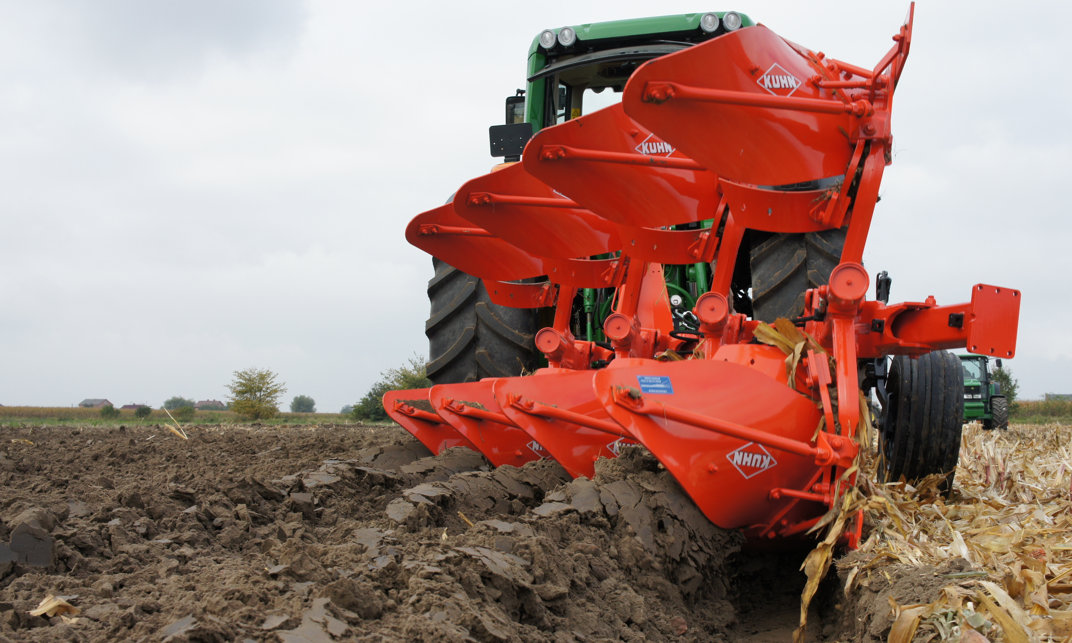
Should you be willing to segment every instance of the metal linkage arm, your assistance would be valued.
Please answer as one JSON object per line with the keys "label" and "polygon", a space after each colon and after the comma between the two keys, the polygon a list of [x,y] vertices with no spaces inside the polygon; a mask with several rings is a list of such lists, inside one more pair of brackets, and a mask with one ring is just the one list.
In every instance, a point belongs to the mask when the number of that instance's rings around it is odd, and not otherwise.
{"label": "metal linkage arm", "polygon": [[867,301],[862,308],[856,324],[858,353],[862,357],[875,357],[888,354],[920,354],[936,350],[962,347],[973,353],[1008,358],[1015,356],[1015,350],[1021,293],[1015,289],[979,284],[972,288],[972,302],[939,307],[932,296],[923,302],[911,302],[887,306],[879,302]]}
{"label": "metal linkage arm", "polygon": [[614,390],[614,403],[634,413],[665,418],[724,435],[752,442],[798,455],[814,458],[819,466],[831,465],[846,468],[850,467],[858,449],[857,445],[850,439],[835,435],[825,436],[815,445],[696,412],[650,400],[636,391],[622,387]]}

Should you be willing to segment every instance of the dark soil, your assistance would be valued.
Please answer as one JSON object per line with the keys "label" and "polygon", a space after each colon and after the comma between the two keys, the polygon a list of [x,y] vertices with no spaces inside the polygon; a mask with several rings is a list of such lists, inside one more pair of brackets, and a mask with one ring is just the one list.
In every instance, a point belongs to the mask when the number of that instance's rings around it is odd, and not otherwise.
{"label": "dark soil", "polygon": [[[537,641],[660,640],[788,641],[797,618],[803,553],[742,552],[743,539],[708,522],[655,460],[639,447],[599,463],[595,480],[571,479],[552,461],[492,470],[481,456],[461,448],[433,457],[402,429],[348,425],[335,427],[196,427],[185,442],[163,428],[0,428],[0,640],[330,641],[335,640]],[[877,610],[862,620],[836,613],[840,590],[835,579],[832,590],[822,593],[810,621],[810,640],[871,640],[888,605],[854,603],[852,610]],[[80,611],[77,615],[30,616],[46,595],[61,596]]]}

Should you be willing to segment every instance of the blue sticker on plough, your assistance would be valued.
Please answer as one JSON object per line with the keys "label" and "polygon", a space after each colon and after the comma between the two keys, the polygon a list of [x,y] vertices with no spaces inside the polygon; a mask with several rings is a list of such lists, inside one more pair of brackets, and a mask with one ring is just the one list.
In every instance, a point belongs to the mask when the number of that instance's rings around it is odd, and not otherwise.
{"label": "blue sticker on plough", "polygon": [[642,393],[651,394],[672,394],[674,393],[670,378],[669,376],[652,376],[638,375],[637,378]]}

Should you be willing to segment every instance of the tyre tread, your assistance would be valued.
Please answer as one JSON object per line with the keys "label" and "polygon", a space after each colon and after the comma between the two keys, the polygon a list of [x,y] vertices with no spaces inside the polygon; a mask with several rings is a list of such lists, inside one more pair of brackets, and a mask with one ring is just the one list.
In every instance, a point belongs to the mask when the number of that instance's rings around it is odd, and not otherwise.
{"label": "tyre tread", "polygon": [[946,476],[942,489],[947,492],[951,489],[960,450],[963,406],[963,378],[959,358],[946,351],[935,351],[914,359],[904,356],[895,356],[890,367],[886,388],[891,394],[883,415],[879,445],[884,458],[884,465],[880,473],[885,481],[907,480],[915,481],[937,472]]}
{"label": "tyre tread", "polygon": [[482,378],[520,375],[522,371],[535,368],[537,356],[534,341],[538,310],[510,308],[492,303],[481,281],[437,259],[432,259],[435,272],[426,289],[432,308],[424,329],[429,342],[428,377],[436,384],[475,381]]}
{"label": "tyre tread", "polygon": [[845,239],[845,228],[799,234],[774,234],[753,246],[749,255],[751,275],[753,318],[771,323],[780,317],[791,318],[800,316],[803,312],[805,290],[826,284],[833,269],[838,264]]}

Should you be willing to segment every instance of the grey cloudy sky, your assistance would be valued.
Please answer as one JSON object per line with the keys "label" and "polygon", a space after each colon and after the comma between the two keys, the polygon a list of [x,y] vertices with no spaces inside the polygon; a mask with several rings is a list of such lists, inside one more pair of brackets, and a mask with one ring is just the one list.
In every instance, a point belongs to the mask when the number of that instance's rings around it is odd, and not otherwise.
{"label": "grey cloudy sky", "polygon": [[[502,99],[523,83],[526,47],[540,29],[568,24],[708,9],[743,11],[791,40],[849,62],[871,67],[885,51],[907,11],[907,2],[742,2],[707,7],[689,2],[557,2],[517,7],[496,3],[407,2],[405,12],[382,3],[219,0],[0,1],[0,404],[69,406],[88,396],[159,405],[170,396],[223,399],[233,370],[254,366],[276,370],[293,394],[314,396],[320,410],[333,411],[360,398],[382,371],[427,348],[423,333],[430,260],[403,240],[404,226],[415,214],[438,205],[466,180],[490,170],[486,128],[502,118]],[[885,268],[894,278],[892,301],[918,301],[932,294],[942,303],[964,302],[977,281],[1023,290],[1018,356],[1010,365],[1028,398],[1050,391],[1072,392],[1072,333],[1068,333],[1069,230],[1064,195],[1071,178],[1067,28],[1072,14],[1066,3],[923,2],[918,5],[912,51],[894,103],[895,163],[887,169],[865,260],[872,273]]]}

